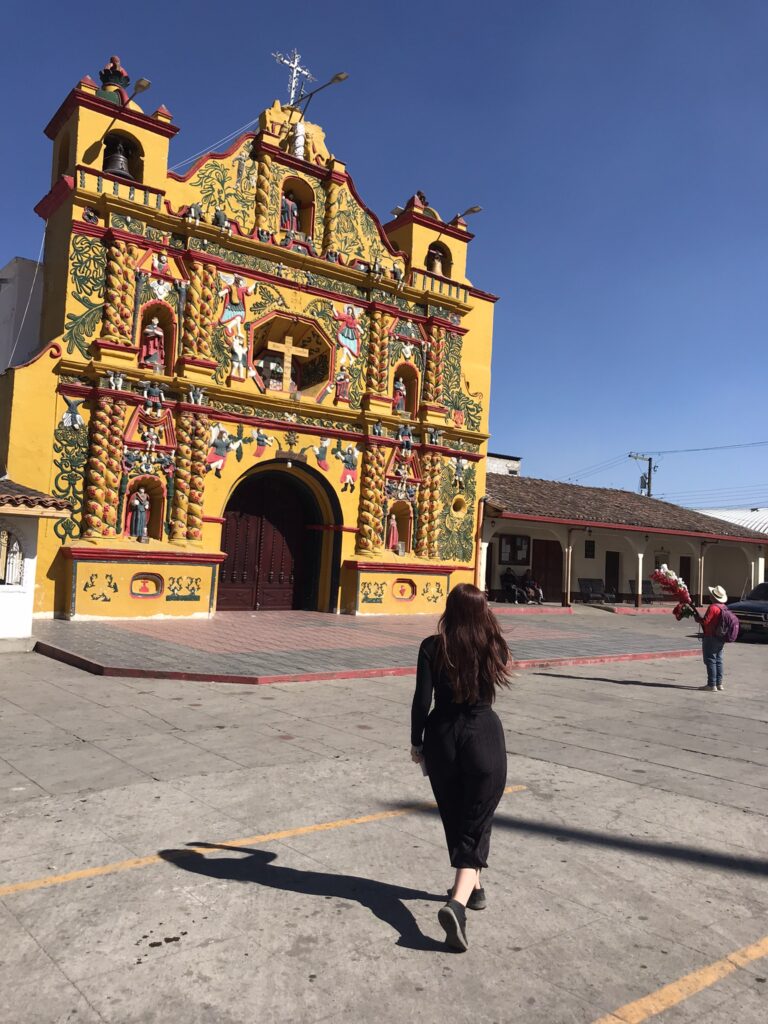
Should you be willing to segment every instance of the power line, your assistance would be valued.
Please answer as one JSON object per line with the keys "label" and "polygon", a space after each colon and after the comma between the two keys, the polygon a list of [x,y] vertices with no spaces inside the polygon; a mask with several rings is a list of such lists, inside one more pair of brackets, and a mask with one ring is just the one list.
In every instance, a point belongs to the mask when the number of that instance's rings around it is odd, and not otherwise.
{"label": "power line", "polygon": [[657,456],[659,455],[674,454],[691,453],[748,448],[763,446],[768,446],[768,441],[755,442],[705,447],[682,449],[654,451],[647,454]]}
{"label": "power line", "polygon": [[191,156],[175,164],[168,169],[174,171],[196,159],[201,156],[214,151],[219,147],[233,139],[240,134],[245,132],[259,121],[259,117],[251,120],[239,128]]}

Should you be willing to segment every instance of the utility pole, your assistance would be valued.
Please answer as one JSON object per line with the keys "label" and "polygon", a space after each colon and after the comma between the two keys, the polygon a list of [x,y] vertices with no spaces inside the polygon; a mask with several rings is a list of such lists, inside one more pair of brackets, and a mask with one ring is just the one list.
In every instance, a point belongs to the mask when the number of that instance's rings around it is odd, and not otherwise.
{"label": "utility pole", "polygon": [[652,497],[652,484],[653,472],[657,470],[658,466],[654,465],[653,461],[653,457],[645,454],[630,452],[627,457],[640,461],[647,462],[647,473],[643,474],[641,478],[641,485],[646,487],[648,497]]}

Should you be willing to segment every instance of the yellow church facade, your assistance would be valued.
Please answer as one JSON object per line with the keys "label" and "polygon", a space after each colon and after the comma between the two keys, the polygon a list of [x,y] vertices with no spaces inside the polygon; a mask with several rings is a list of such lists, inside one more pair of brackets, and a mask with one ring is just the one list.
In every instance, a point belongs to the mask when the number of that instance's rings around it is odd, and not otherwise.
{"label": "yellow church facade", "polygon": [[40,526],[35,612],[73,618],[208,615],[227,609],[292,609],[390,614],[441,610],[448,591],[459,582],[474,582],[480,542],[479,500],[484,494],[494,297],[472,286],[465,273],[470,234],[461,216],[445,223],[419,192],[384,226],[364,204],[345,166],[328,151],[322,130],[279,101],[261,115],[259,126],[220,152],[203,155],[182,175],[169,170],[169,147],[177,131],[165,106],[148,115],[132,99],[126,70],[112,57],[96,82],[87,76],[72,90],[45,130],[53,146],[51,189],[35,209],[46,222],[41,350],[33,360],[0,376],[0,460],[11,480],[69,501],[71,514]]}

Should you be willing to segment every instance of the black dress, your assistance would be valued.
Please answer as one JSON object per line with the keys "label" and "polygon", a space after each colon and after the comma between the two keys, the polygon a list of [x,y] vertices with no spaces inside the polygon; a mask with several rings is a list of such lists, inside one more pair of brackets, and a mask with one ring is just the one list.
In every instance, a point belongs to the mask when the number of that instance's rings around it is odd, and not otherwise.
{"label": "black dress", "polygon": [[[459,704],[454,702],[450,680],[444,672],[434,669],[438,637],[430,636],[420,646],[411,720],[411,744],[417,747],[423,745],[427,770],[443,824],[451,865],[455,868],[486,868],[493,816],[504,791],[507,771],[506,746],[501,722],[489,703]],[[433,695],[434,707],[430,712]]]}

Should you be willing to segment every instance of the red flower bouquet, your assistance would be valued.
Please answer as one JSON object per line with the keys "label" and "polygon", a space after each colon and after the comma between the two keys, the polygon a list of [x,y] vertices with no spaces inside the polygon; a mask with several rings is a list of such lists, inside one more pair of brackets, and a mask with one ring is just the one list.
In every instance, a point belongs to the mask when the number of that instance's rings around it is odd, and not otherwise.
{"label": "red flower bouquet", "polygon": [[677,599],[678,603],[673,609],[673,614],[678,621],[694,615],[689,591],[683,579],[679,577],[665,564],[651,573],[650,579],[657,583],[666,595]]}

